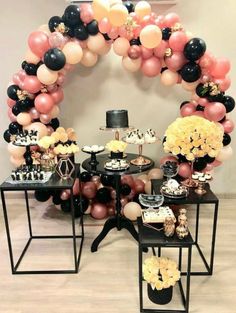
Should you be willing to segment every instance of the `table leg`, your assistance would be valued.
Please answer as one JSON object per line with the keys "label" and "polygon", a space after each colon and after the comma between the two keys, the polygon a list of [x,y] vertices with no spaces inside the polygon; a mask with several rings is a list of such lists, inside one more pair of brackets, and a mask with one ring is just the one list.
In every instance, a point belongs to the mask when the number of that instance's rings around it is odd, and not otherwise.
{"label": "table leg", "polygon": [[70,192],[70,202],[71,210],[72,226],[73,243],[74,256],[75,272],[78,273],[78,266],[77,255],[76,238],[75,221],[75,217],[73,197],[73,190],[71,187]]}
{"label": "table leg", "polygon": [[189,311],[189,306],[190,290],[190,285],[191,269],[191,262],[192,250],[192,246],[189,246],[188,251],[188,263],[187,268],[186,285],[186,303],[185,305],[186,313],[190,312]]}
{"label": "table leg", "polygon": [[32,230],[31,219],[29,206],[28,193],[26,189],[25,192],[25,199],[26,203],[27,215],[28,222],[29,232],[30,238],[32,238]]}
{"label": "table leg", "polygon": [[215,246],[216,232],[217,226],[218,210],[219,202],[218,200],[215,204],[214,216],[213,223],[212,240],[211,251],[210,264],[210,268],[209,275],[212,275],[213,273],[214,257]]}
{"label": "table leg", "polygon": [[199,224],[199,214],[200,204],[197,204],[196,217],[196,222],[195,237],[195,242],[198,243],[198,238]]}
{"label": "table leg", "polygon": [[138,248],[139,254],[139,291],[140,307],[140,312],[144,311],[143,310],[143,285],[142,278],[143,280],[142,265],[142,250],[140,242],[139,245],[139,250]]}

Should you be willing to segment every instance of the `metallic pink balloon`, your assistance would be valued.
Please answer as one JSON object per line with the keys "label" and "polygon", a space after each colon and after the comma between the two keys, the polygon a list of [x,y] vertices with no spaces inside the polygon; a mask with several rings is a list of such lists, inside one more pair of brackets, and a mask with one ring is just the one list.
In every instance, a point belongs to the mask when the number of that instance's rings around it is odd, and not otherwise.
{"label": "metallic pink balloon", "polygon": [[52,120],[50,119],[52,119],[50,114],[40,114],[40,118],[39,116],[41,122],[46,125],[47,124]]}
{"label": "metallic pink balloon", "polygon": [[16,101],[9,98],[7,98],[7,105],[11,108],[15,105]]}
{"label": "metallic pink balloon", "polygon": [[144,192],[145,184],[142,180],[138,179],[135,179],[134,184],[134,188],[135,192],[139,194],[139,193],[143,193]]}
{"label": "metallic pink balloon", "polygon": [[183,105],[181,109],[180,108],[180,113],[182,117],[184,117],[192,115],[196,110],[196,109],[195,105],[191,103],[186,103],[188,104]]}
{"label": "metallic pink balloon", "polygon": [[94,198],[96,194],[97,188],[96,184],[93,182],[87,182],[83,185],[82,190],[82,194],[89,199],[93,199]]}
{"label": "metallic pink balloon", "polygon": [[112,199],[116,199],[116,191],[117,190],[113,189],[111,191],[111,197]]}
{"label": "metallic pink balloon", "polygon": [[141,68],[141,70],[145,76],[152,77],[154,77],[160,74],[161,68],[161,63],[159,59],[153,56],[154,57],[152,57],[148,59],[143,61]]}
{"label": "metallic pink balloon", "polygon": [[23,83],[23,89],[32,94],[37,93],[41,90],[42,86],[41,82],[40,82],[36,76],[28,75],[26,75],[26,76]]}
{"label": "metallic pink balloon", "polygon": [[205,118],[206,118],[211,121],[219,121],[224,118],[224,117],[226,113],[226,109],[225,107],[222,103],[218,102],[212,102],[205,106],[204,113]]}
{"label": "metallic pink balloon", "polygon": [[184,49],[185,44],[188,42],[188,38],[184,31],[175,31],[177,32],[173,32],[169,39],[169,45],[172,50],[176,52],[182,52]]}
{"label": "metallic pink balloon", "polygon": [[234,129],[235,125],[233,121],[230,119],[226,119],[226,120],[222,122],[222,124],[224,128],[224,132],[227,133],[231,133]]}
{"label": "metallic pink balloon", "polygon": [[40,31],[34,31],[29,35],[28,42],[29,47],[34,54],[39,57],[43,57],[44,53],[51,48],[50,47],[48,36],[44,32]]}
{"label": "metallic pink balloon", "polygon": [[165,24],[167,27],[171,27],[175,25],[175,24],[180,22],[180,20],[179,16],[175,13],[173,12],[168,13],[165,17]]}
{"label": "metallic pink balloon", "polygon": [[189,163],[185,162],[184,163],[180,163],[179,165],[179,169],[178,173],[181,177],[186,178],[190,177],[191,175],[191,167]]}
{"label": "metallic pink balloon", "polygon": [[91,212],[91,216],[96,219],[103,219],[108,216],[106,215],[108,214],[106,205],[99,203],[96,203],[92,204]]}
{"label": "metallic pink balloon", "polygon": [[121,203],[122,208],[123,207],[128,203],[128,199],[126,197],[122,197],[120,201]]}
{"label": "metallic pink balloon", "polygon": [[158,17],[157,15],[157,19],[156,17],[154,24],[155,22],[155,26],[156,25],[160,28],[162,28],[167,27],[165,19],[165,16],[161,15],[159,15]]}
{"label": "metallic pink balloon", "polygon": [[90,5],[89,7],[82,9],[81,10],[80,17],[83,22],[87,24],[91,22],[93,20],[94,16],[93,11]]}
{"label": "metallic pink balloon", "polygon": [[153,50],[155,56],[159,58],[163,58],[165,55],[166,50],[169,46],[167,41],[163,40],[162,40],[159,45],[155,48]]}
{"label": "metallic pink balloon", "polygon": [[132,189],[134,186],[134,179],[132,175],[125,175],[121,177],[121,184],[128,184]]}
{"label": "metallic pink balloon", "polygon": [[52,110],[54,103],[55,105],[53,97],[49,94],[45,93],[40,93],[35,99],[35,108],[41,113],[46,114],[51,111],[51,108]]}
{"label": "metallic pink balloon", "polygon": [[64,201],[69,199],[69,195],[68,194],[65,190],[61,192],[61,197],[60,195],[61,200],[65,200]]}
{"label": "metallic pink balloon", "polygon": [[55,104],[58,104],[63,101],[64,97],[64,93],[62,89],[63,88],[57,88],[59,89],[50,93],[50,94],[53,99]]}
{"label": "metallic pink balloon", "polygon": [[215,79],[214,82],[219,85],[219,87],[220,91],[224,92],[225,90],[226,92],[227,88],[228,90],[231,84],[231,79],[229,77],[225,77],[220,79]]}
{"label": "metallic pink balloon", "polygon": [[169,69],[173,71],[177,71],[181,69],[185,63],[186,64],[188,62],[186,58],[184,56],[182,52],[175,51],[171,56],[167,57],[165,57],[165,61],[166,65]]}
{"label": "metallic pink balloon", "polygon": [[141,50],[139,46],[137,45],[132,45],[128,50],[128,56],[132,59],[137,59],[139,58],[141,54]]}
{"label": "metallic pink balloon", "polygon": [[53,48],[63,48],[66,42],[66,37],[64,37],[62,33],[56,31],[52,33],[49,36],[49,43],[52,49]]}
{"label": "metallic pink balloon", "polygon": [[149,49],[143,46],[141,46],[141,53],[143,59],[145,59],[143,60],[148,59],[153,56],[153,49]]}
{"label": "metallic pink balloon", "polygon": [[33,120],[34,119],[38,119],[40,115],[40,114],[34,106],[33,108],[31,108],[29,112]]}

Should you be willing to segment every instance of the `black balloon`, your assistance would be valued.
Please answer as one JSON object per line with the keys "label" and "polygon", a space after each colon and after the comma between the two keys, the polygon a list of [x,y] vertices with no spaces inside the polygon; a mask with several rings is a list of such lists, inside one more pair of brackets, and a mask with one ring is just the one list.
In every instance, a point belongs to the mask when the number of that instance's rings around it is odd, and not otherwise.
{"label": "black balloon", "polygon": [[18,85],[10,85],[7,90],[7,94],[10,99],[14,100],[18,100],[17,90],[18,91],[20,91],[21,90]]}
{"label": "black balloon", "polygon": [[111,201],[111,192],[108,188],[104,187],[99,189],[98,189],[96,193],[96,198],[98,202],[103,203],[109,203],[107,202]]}
{"label": "black balloon", "polygon": [[44,202],[48,200],[51,196],[51,195],[50,191],[45,190],[41,189],[37,190],[35,190],[35,196],[36,200],[40,202]]}
{"label": "black balloon", "polygon": [[29,98],[25,98],[24,100],[17,101],[16,103],[19,108],[19,109],[21,112],[25,112],[27,111],[34,106],[34,102],[33,100]]}
{"label": "black balloon", "polygon": [[181,69],[180,73],[183,80],[190,83],[193,82],[197,81],[201,76],[201,67],[197,64],[193,62],[188,62],[188,63],[184,65]]}
{"label": "black balloon", "polygon": [[6,129],[3,135],[4,140],[9,143],[10,142],[11,134],[9,130],[8,128],[7,131]]}
{"label": "black balloon", "polygon": [[224,107],[225,105],[226,111],[227,113],[231,112],[234,109],[235,105],[235,100],[230,96],[224,96],[223,101]]}
{"label": "black balloon", "polygon": [[81,25],[77,27],[74,30],[74,34],[76,38],[82,41],[87,39],[89,35],[88,34],[86,27],[83,25]]}
{"label": "black balloon", "polygon": [[56,205],[60,205],[63,201],[60,196],[61,195],[61,191],[58,191],[56,190],[52,192],[52,202]]}
{"label": "black balloon", "polygon": [[28,63],[26,64],[24,69],[27,75],[32,75],[36,76],[38,67],[39,66],[31,63]]}
{"label": "black balloon", "polygon": [[202,171],[207,166],[207,162],[203,157],[201,158],[196,158],[193,164],[193,169],[196,171]]}
{"label": "black balloon", "polygon": [[208,95],[207,98],[209,102],[222,102],[223,104],[224,100],[224,92],[222,92],[216,95]]}
{"label": "black balloon", "polygon": [[203,98],[209,95],[209,91],[208,88],[204,87],[204,84],[200,83],[199,85],[198,83],[198,87],[197,85],[195,92],[196,90],[196,93],[198,96]]}
{"label": "black balloon", "polygon": [[21,111],[19,105],[16,103],[12,108],[12,112],[16,117],[20,112],[21,114]]}
{"label": "black balloon", "polygon": [[55,31],[59,24],[63,22],[62,18],[58,16],[54,16],[52,17],[51,17],[48,23],[48,26],[51,32],[55,32]]}
{"label": "black balloon", "polygon": [[197,105],[196,110],[197,111],[204,111],[204,107],[200,105]]}
{"label": "black balloon", "polygon": [[80,180],[83,182],[89,182],[91,179],[92,178],[92,174],[86,171],[85,171],[81,173],[80,176]]}
{"label": "black balloon", "polygon": [[66,33],[69,37],[74,38],[75,36],[75,29],[71,27],[68,27]]}
{"label": "black balloon", "polygon": [[185,104],[189,103],[189,101],[185,101],[181,103],[180,108],[181,109]]}
{"label": "black balloon", "polygon": [[162,29],[162,39],[165,40],[169,40],[170,37],[172,32],[171,29],[172,28],[166,27]]}
{"label": "black balloon", "polygon": [[56,48],[51,48],[53,49],[49,49],[44,55],[44,62],[46,66],[50,69],[54,71],[58,71],[62,69],[65,65],[66,63],[66,59],[64,54],[60,49]]}
{"label": "black balloon", "polygon": [[120,192],[122,195],[127,196],[129,195],[131,191],[131,187],[127,184],[123,184],[122,186],[121,184]]}
{"label": "black balloon", "polygon": [[204,158],[207,163],[213,163],[215,159],[214,157],[210,157],[209,155],[205,155]]}
{"label": "black balloon", "polygon": [[21,65],[21,69],[22,67],[23,71],[27,63],[27,61],[23,61]]}
{"label": "black balloon", "polygon": [[100,178],[100,182],[101,180],[102,185],[111,187],[112,186],[114,185],[114,180],[113,175],[102,174]]}
{"label": "black balloon", "polygon": [[62,201],[61,206],[61,210],[66,213],[69,213],[71,211],[71,207],[70,200],[64,200],[66,201]]}
{"label": "black balloon", "polygon": [[22,130],[22,126],[16,122],[13,122],[9,124],[9,131],[11,135],[16,134],[20,131]]}
{"label": "black balloon", "polygon": [[223,145],[226,146],[230,144],[231,142],[231,138],[229,134],[228,133],[224,133],[223,138]]}
{"label": "black balloon", "polygon": [[80,18],[80,10],[78,6],[74,5],[69,5],[65,10],[63,17],[63,19],[66,25],[73,27],[75,27],[81,24],[82,24],[82,22]]}
{"label": "black balloon", "polygon": [[92,20],[91,22],[87,24],[87,30],[90,35],[94,35],[98,34],[99,30],[98,26],[98,22],[96,20]]}
{"label": "black balloon", "polygon": [[201,58],[204,54],[206,50],[206,46],[205,41],[199,38],[192,38],[185,46],[183,52],[186,58],[191,61],[195,61]]}
{"label": "black balloon", "polygon": [[134,12],[134,8],[135,8],[133,3],[132,3],[128,1],[124,2],[123,4],[127,9],[129,13]]}
{"label": "black balloon", "polygon": [[52,119],[48,125],[49,126],[51,126],[55,131],[60,125],[59,120],[56,118],[54,119]]}
{"label": "black balloon", "polygon": [[130,40],[130,44],[131,46],[134,45],[141,45],[141,41],[140,43],[139,37],[138,39],[134,39]]}
{"label": "black balloon", "polygon": [[183,163],[181,162],[188,162],[188,161],[185,156],[181,155],[183,154],[179,154],[177,155],[179,162]]}

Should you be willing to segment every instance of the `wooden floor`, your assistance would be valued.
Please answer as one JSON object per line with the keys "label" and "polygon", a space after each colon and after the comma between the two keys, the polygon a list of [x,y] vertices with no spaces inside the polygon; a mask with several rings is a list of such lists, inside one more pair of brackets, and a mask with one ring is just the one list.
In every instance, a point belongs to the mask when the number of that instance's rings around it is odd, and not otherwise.
{"label": "wooden floor", "polygon": [[[91,253],[90,248],[92,241],[101,230],[103,221],[95,221],[89,218],[85,219],[85,229],[86,237],[83,250],[79,274],[57,275],[11,275],[8,250],[3,217],[1,212],[0,223],[0,313],[123,313],[139,313],[137,244],[125,230],[119,232],[113,230],[102,243],[97,253]],[[236,200],[222,199],[220,203],[215,260],[215,269],[213,277],[191,277],[190,313],[236,313],[236,246],[235,242],[236,230]],[[41,240],[33,243],[22,265],[22,269],[49,269],[71,268],[73,260],[70,241]],[[37,204],[31,199],[34,234],[70,234],[71,226],[69,218],[56,208]],[[26,218],[24,207],[21,199],[9,199],[9,214],[14,242],[15,256],[21,250],[27,237]],[[206,248],[209,242],[212,217],[210,207],[206,206],[201,209],[201,233],[202,247]],[[194,251],[193,260],[193,269],[199,269],[201,265],[196,251]],[[176,293],[169,308],[181,307]],[[189,208],[189,221],[191,227],[194,223],[194,208]],[[165,253],[176,259],[175,251],[168,249]],[[151,303],[145,302],[147,307],[151,307]]]}

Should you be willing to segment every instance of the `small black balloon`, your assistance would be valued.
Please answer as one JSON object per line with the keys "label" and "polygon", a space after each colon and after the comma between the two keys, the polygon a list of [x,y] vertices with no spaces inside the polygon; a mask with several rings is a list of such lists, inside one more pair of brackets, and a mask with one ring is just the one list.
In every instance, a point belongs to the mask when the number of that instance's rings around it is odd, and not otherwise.
{"label": "small black balloon", "polygon": [[86,171],[85,171],[80,174],[80,178],[82,182],[89,182],[91,180],[92,176],[92,174]]}
{"label": "small black balloon", "polygon": [[209,91],[207,87],[204,87],[204,84],[200,83],[196,88],[196,90],[195,90],[197,95],[202,98],[203,98],[209,95]]}
{"label": "small black balloon", "polygon": [[222,92],[216,95],[208,95],[207,98],[209,102],[219,102],[223,103],[224,101],[224,92]]}
{"label": "small black balloon", "polygon": [[59,16],[54,16],[52,17],[51,17],[48,23],[48,26],[51,32],[55,32],[55,31],[59,24],[63,22],[62,18]]}
{"label": "small black balloon", "polygon": [[98,34],[99,30],[98,26],[98,22],[96,20],[92,20],[91,22],[87,24],[87,30],[90,35],[94,35]]}
{"label": "small black balloon", "polygon": [[56,48],[51,48],[53,49],[49,49],[44,55],[44,62],[45,64],[50,70],[57,71],[61,70],[64,67],[66,63],[66,58],[64,54],[60,49]]}
{"label": "small black balloon", "polygon": [[31,108],[34,106],[34,102],[33,100],[29,98],[25,98],[24,100],[17,101],[16,103],[19,108],[20,111],[22,112],[26,112]]}
{"label": "small black balloon", "polygon": [[55,131],[60,125],[59,120],[56,118],[54,119],[52,119],[48,125],[49,126],[51,126]]}
{"label": "small black balloon", "polygon": [[188,62],[188,63],[184,65],[181,69],[181,76],[183,80],[190,83],[193,82],[197,81],[201,76],[201,67],[197,64],[194,62]]}
{"label": "small black balloon", "polygon": [[108,188],[104,187],[99,189],[98,189],[96,193],[96,198],[98,202],[103,203],[109,203],[107,202],[111,201],[111,192]]}
{"label": "small black balloon", "polygon": [[76,37],[75,36],[75,29],[71,27],[68,27],[66,32],[67,36],[71,37],[72,38]]}
{"label": "small black balloon", "polygon": [[61,210],[66,213],[72,212],[71,211],[71,207],[70,200],[64,200],[66,201],[62,201],[61,206]]}
{"label": "small black balloon", "polygon": [[111,187],[111,185],[112,187],[114,183],[114,179],[113,175],[102,174],[100,178],[100,182],[101,180],[102,185]]}
{"label": "small black balloon", "polygon": [[183,52],[186,58],[191,61],[195,61],[201,58],[205,52],[206,50],[206,46],[205,41],[199,38],[192,38],[185,46]]}
{"label": "small black balloon", "polygon": [[77,27],[74,30],[74,34],[76,38],[82,41],[86,40],[88,37],[89,36],[86,28],[84,25],[81,25]]}
{"label": "small black balloon", "polygon": [[129,195],[131,191],[131,187],[127,184],[123,184],[122,186],[121,184],[120,192],[122,195],[127,196]]}
{"label": "small black balloon", "polygon": [[18,100],[17,90],[18,91],[20,91],[21,90],[18,85],[10,85],[7,90],[7,94],[10,99],[14,100]]}
{"label": "small black balloon", "polygon": [[177,156],[180,163],[184,162],[188,162],[188,161],[185,156],[181,155],[183,154],[178,154]]}
{"label": "small black balloon", "polygon": [[31,63],[27,63],[24,69],[27,75],[29,75],[36,76],[38,67],[37,65]]}
{"label": "small black balloon", "polygon": [[223,138],[223,145],[226,146],[230,144],[231,142],[231,138],[229,134],[228,133],[224,133]]}
{"label": "small black balloon", "polygon": [[134,8],[135,8],[134,4],[128,1],[124,2],[123,4],[127,9],[129,13],[130,13],[134,12]]}
{"label": "small black balloon", "polygon": [[200,105],[197,105],[196,110],[197,111],[204,111],[204,107]]}
{"label": "small black balloon", "polygon": [[207,165],[207,161],[202,157],[203,158],[196,158],[194,162],[193,163],[193,169],[196,171],[200,171],[204,170]]}
{"label": "small black balloon", "polygon": [[53,190],[51,193],[52,198],[52,202],[56,205],[60,205],[63,201],[61,198],[61,191],[59,190]]}
{"label": "small black balloon", "polygon": [[16,122],[13,122],[9,124],[9,131],[13,136],[13,134],[17,134],[18,132],[22,130],[22,126]]}
{"label": "small black balloon", "polygon": [[46,202],[51,196],[51,195],[50,191],[45,190],[41,189],[37,189],[39,190],[35,190],[35,197],[37,201],[42,202]]}
{"label": "small black balloon", "polygon": [[181,103],[180,108],[181,109],[185,104],[189,103],[189,101],[185,101]]}
{"label": "small black balloon", "polygon": [[7,131],[6,129],[3,135],[4,140],[9,143],[10,142],[11,134],[9,130],[8,128]]}
{"label": "small black balloon", "polygon": [[21,67],[24,71],[25,66],[27,65],[27,61],[23,61],[21,65]]}
{"label": "small black balloon", "polygon": [[63,19],[66,25],[73,27],[75,27],[81,24],[82,24],[82,22],[80,18],[80,10],[78,6],[76,5],[69,5],[65,10],[64,14]]}
{"label": "small black balloon", "polygon": [[133,39],[131,40],[130,41],[130,46],[135,45],[141,45],[141,43],[139,39]]}
{"label": "small black balloon", "polygon": [[12,112],[16,117],[20,112],[21,114],[21,111],[19,105],[16,103],[12,108]]}
{"label": "small black balloon", "polygon": [[225,105],[226,111],[227,113],[231,112],[235,107],[235,100],[230,96],[224,96],[223,101],[224,107]]}
{"label": "small black balloon", "polygon": [[172,28],[166,27],[162,29],[162,39],[165,40],[169,40],[170,37],[172,32],[171,29]]}
{"label": "small black balloon", "polygon": [[213,157],[208,156],[210,155],[206,155],[203,157],[207,163],[211,163],[214,162],[215,158]]}

